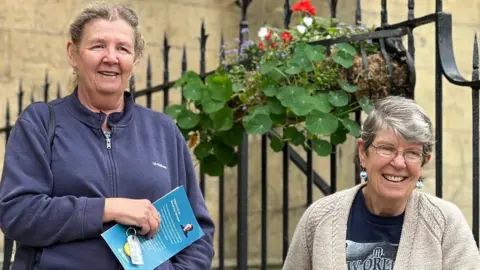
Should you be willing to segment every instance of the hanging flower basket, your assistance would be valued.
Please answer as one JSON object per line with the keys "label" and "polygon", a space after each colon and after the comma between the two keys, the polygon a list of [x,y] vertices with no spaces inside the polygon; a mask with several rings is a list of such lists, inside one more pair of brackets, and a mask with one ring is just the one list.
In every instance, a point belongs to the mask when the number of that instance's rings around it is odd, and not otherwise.
{"label": "hanging flower basket", "polygon": [[326,19],[316,16],[316,10],[309,1],[301,1],[292,6],[292,11],[299,16],[298,24],[289,29],[280,29],[268,26],[262,27],[258,32],[259,42],[248,40],[224,46],[225,61],[214,73],[204,78],[189,70],[175,83],[183,88],[183,94],[187,103],[171,105],[164,111],[175,120],[201,165],[202,172],[212,176],[222,175],[225,166],[235,166],[239,160],[235,147],[240,145],[243,133],[262,135],[274,130],[270,143],[271,149],[279,152],[287,143],[311,149],[321,156],[328,156],[332,151],[332,147],[346,141],[348,134],[357,138],[360,134],[360,126],[348,116],[355,111],[369,111],[374,100],[388,95],[392,89],[401,95],[409,90],[408,67],[401,51],[388,47],[388,61],[391,67],[391,73],[377,42],[364,42],[364,57],[362,57],[359,43],[351,42],[336,43],[328,47],[310,43],[375,31],[362,26],[353,27],[332,19]]}

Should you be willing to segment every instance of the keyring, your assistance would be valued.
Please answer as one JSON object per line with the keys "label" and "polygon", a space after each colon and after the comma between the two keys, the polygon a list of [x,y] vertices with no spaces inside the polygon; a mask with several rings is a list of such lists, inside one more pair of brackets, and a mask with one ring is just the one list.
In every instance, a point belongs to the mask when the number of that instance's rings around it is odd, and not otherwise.
{"label": "keyring", "polygon": [[127,233],[131,230],[133,230],[133,235],[136,235],[136,231],[135,228],[131,227],[130,227],[126,230],[126,234],[127,238],[129,237],[129,233]]}

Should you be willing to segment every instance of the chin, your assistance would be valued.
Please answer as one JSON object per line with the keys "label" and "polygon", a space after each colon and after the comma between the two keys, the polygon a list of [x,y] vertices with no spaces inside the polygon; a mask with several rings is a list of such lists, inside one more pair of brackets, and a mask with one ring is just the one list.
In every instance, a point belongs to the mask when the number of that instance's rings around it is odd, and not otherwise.
{"label": "chin", "polygon": [[119,93],[124,91],[124,88],[121,87],[117,85],[113,86],[108,85],[110,86],[99,86],[96,91],[102,94],[114,94]]}
{"label": "chin", "polygon": [[391,182],[387,180],[383,179],[382,178],[381,185],[378,186],[379,192],[382,196],[388,199],[402,199],[410,196],[412,192],[412,188],[411,186],[412,184],[410,179],[407,179],[401,182]]}

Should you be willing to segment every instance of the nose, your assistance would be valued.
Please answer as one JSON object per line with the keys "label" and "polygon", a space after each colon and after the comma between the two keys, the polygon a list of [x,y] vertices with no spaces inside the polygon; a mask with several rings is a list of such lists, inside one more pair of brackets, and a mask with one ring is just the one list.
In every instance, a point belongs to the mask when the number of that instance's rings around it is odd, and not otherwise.
{"label": "nose", "polygon": [[111,49],[107,49],[106,52],[106,54],[103,59],[103,62],[111,64],[115,64],[118,63],[118,58],[116,54],[116,50]]}
{"label": "nose", "polygon": [[397,168],[405,168],[406,166],[406,159],[405,161],[404,153],[400,151],[398,151],[397,155],[393,158],[391,162],[392,166],[396,167]]}

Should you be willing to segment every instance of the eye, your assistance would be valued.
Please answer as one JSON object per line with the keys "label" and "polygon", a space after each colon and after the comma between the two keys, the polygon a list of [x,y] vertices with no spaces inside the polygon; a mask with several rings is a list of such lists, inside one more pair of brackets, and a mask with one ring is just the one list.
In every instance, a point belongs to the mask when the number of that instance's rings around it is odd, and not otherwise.
{"label": "eye", "polygon": [[411,150],[404,152],[408,155],[415,157],[421,157],[422,155],[423,154],[419,151]]}
{"label": "eye", "polygon": [[382,145],[378,147],[379,149],[385,151],[394,152],[395,150],[396,149],[390,146]]}
{"label": "eye", "polygon": [[90,48],[95,49],[99,49],[104,48],[104,46],[100,44],[96,44],[98,45],[94,45]]}

